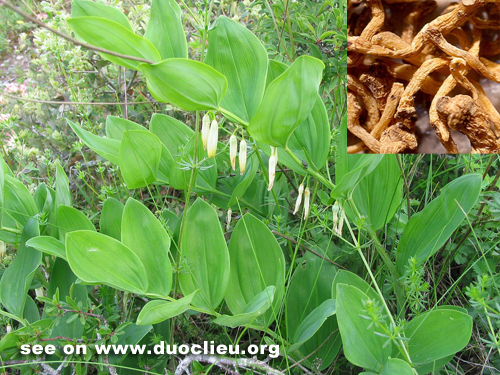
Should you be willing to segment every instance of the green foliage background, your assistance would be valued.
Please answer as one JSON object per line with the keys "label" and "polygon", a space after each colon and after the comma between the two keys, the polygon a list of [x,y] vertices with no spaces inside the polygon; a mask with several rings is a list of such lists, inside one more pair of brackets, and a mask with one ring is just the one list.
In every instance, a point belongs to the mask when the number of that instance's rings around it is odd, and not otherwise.
{"label": "green foliage background", "polygon": [[[332,138],[323,177],[337,187],[330,189],[302,170],[280,166],[273,191],[265,193],[267,171],[259,157],[267,161],[269,154],[266,144],[248,160],[247,169],[257,176],[241,202],[246,209],[235,209],[226,227],[227,207],[235,189],[226,144],[234,129],[229,122],[222,122],[216,171],[205,164],[223,195],[211,194],[182,185],[155,184],[129,189],[133,184],[116,165],[99,157],[79,140],[67,120],[98,136],[106,135],[106,117],[128,118],[153,132],[155,115],[166,114],[195,130],[201,116],[155,100],[149,92],[144,75],[118,66],[26,22],[0,6],[0,34],[7,36],[0,45],[3,56],[0,131],[3,158],[18,182],[11,182],[27,198],[33,195],[35,204],[20,215],[26,236],[35,237],[27,246],[21,238],[0,243],[3,309],[0,319],[2,361],[24,360],[17,353],[18,343],[55,342],[59,345],[77,340],[87,343],[142,343],[150,347],[162,340],[195,343],[201,339],[225,344],[280,343],[286,351],[269,365],[292,374],[313,373],[341,374],[360,373],[361,368],[373,369],[361,350],[353,351],[345,337],[355,337],[346,328],[349,323],[368,326],[358,340],[366,338],[386,356],[398,341],[399,330],[417,331],[414,321],[431,310],[436,323],[429,329],[440,332],[429,355],[437,355],[435,368],[420,368],[420,372],[495,374],[500,366],[500,298],[498,275],[499,164],[497,156],[467,156],[411,155],[395,158],[346,159],[341,123],[346,111],[346,28],[345,1],[179,1],[182,23],[187,34],[189,58],[200,61],[205,54],[204,41],[216,18],[224,15],[244,25],[262,41],[270,58],[288,65],[302,55],[314,56],[325,64],[319,92],[327,112]],[[205,243],[227,242],[229,254],[240,253],[240,264],[253,264],[252,269],[282,269],[282,275],[255,287],[260,291],[268,284],[276,285],[283,278],[284,295],[275,292],[272,304],[260,293],[251,301],[268,312],[262,315],[259,309],[250,312],[251,324],[232,315],[244,313],[246,308],[210,290],[210,301],[197,297],[188,274],[192,264],[186,261],[173,262],[173,282],[175,303],[154,298],[170,292],[170,285],[163,285],[164,290],[146,290],[146,272],[126,274],[126,263],[153,262],[138,251],[128,253],[118,239],[137,249],[134,238],[171,238],[170,253],[185,252],[180,231],[187,204],[191,204],[192,217],[204,217],[204,228],[224,228],[219,235],[207,235]],[[110,373],[106,360],[122,373],[135,373],[136,368],[155,373],[174,370],[178,359],[165,356],[132,356],[103,358],[90,354],[86,357],[69,357],[64,373]],[[78,268],[80,245],[91,238],[113,252],[125,265],[118,273],[111,260],[98,281],[93,272]],[[21,5],[58,30],[71,34],[67,26],[71,2],[27,2]],[[144,35],[149,21],[150,1],[119,2],[100,1],[123,11],[137,34]],[[451,220],[435,221],[418,237],[402,234],[410,218],[445,200],[436,213]],[[439,341],[452,334],[440,323],[436,307],[444,305],[445,313],[468,325],[468,316],[473,319],[472,337],[456,337],[455,343]],[[20,263],[33,277],[23,293],[28,296],[22,311],[15,311],[19,297],[8,292]],[[292,214],[301,182],[309,185],[311,192],[310,218]],[[37,363],[0,366],[0,370],[27,373],[47,370]],[[404,373],[406,362],[395,359],[381,365],[380,374]],[[432,242],[426,256],[418,253],[417,237],[422,242],[446,232],[441,241]],[[189,150],[181,150],[179,174],[190,175]],[[42,205],[50,189],[55,189],[55,202],[62,207],[52,212]],[[224,373],[219,368],[195,362],[192,373]],[[266,249],[253,258],[245,236],[261,239],[256,249]],[[463,202],[455,189],[444,186],[466,180]],[[121,232],[126,224],[114,222],[117,217],[128,220],[128,241]],[[144,235],[134,217],[145,221],[151,232]],[[331,294],[348,296],[335,309]],[[382,306],[384,300],[396,319],[393,326]],[[30,323],[48,317],[35,325],[15,321],[16,312]],[[385,336],[365,334],[375,325]],[[239,274],[225,275],[234,287]],[[244,285],[254,285],[259,275],[253,275]],[[98,286],[81,285],[73,272],[81,279]],[[104,279],[114,272],[123,280]],[[206,199],[209,203],[194,199],[190,192]],[[47,238],[37,237],[38,224]],[[310,326],[300,325],[310,313]],[[160,315],[145,314],[154,306]],[[68,265],[64,257],[73,245]],[[313,322],[323,323],[313,333]],[[54,227],[56,217],[65,226]],[[299,347],[294,353],[287,340]],[[61,362],[57,356],[43,360]],[[456,343],[456,351],[445,351]],[[253,294],[243,297],[248,304]],[[97,102],[128,104],[102,105]],[[93,232],[97,228],[108,237]],[[358,303],[358,314],[351,312]],[[349,321],[363,314],[365,318]]]}

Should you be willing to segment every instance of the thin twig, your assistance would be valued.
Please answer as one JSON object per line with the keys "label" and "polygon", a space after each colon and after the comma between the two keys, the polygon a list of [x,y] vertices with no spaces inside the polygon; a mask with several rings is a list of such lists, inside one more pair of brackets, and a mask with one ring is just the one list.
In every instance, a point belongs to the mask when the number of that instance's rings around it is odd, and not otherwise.
{"label": "thin twig", "polygon": [[280,170],[285,176],[287,180],[291,185],[294,191],[297,192],[298,192],[298,190],[294,182],[286,172],[287,172],[287,169],[284,168],[282,164],[278,163],[278,166]]}
{"label": "thin twig", "polygon": [[80,41],[65,34],[55,29],[48,26],[44,23],[38,19],[26,13],[17,7],[4,0],[0,0],[0,5],[5,6],[23,17],[33,23],[40,27],[44,28],[61,37],[76,45],[81,46],[85,48],[117,57],[126,59],[150,64],[154,64],[154,62],[143,58],[127,55],[108,50],[100,47],[93,46],[89,44],[81,42]]}
{"label": "thin twig", "polygon": [[62,105],[60,104],[69,105],[121,105],[128,104],[126,105],[136,104],[157,103],[154,101],[148,101],[130,102],[124,103],[126,102],[79,102],[59,101],[55,101],[36,99],[25,98],[1,92],[0,91],[0,96],[3,96],[22,101],[38,103],[47,104],[53,104]]}
{"label": "thin twig", "polygon": [[109,364],[109,360],[107,356],[103,359],[103,361],[108,369],[110,375],[117,375],[117,371],[116,371],[115,367],[114,367]]}
{"label": "thin twig", "polygon": [[316,349],[306,356],[304,357],[300,360],[296,362],[291,366],[287,369],[290,369],[296,366],[300,366],[300,362],[301,363],[309,358],[314,354],[320,350],[331,338],[334,334],[338,332],[338,329],[334,331],[330,333],[330,334]]}
{"label": "thin twig", "polygon": [[283,375],[283,373],[273,368],[261,361],[254,359],[221,357],[213,355],[189,355],[180,362],[175,372],[175,375],[181,375],[185,373],[189,373],[189,367],[191,363],[195,361],[209,363],[219,367],[222,365],[223,367],[229,366],[237,368],[249,368],[262,371],[269,375]]}
{"label": "thin twig", "polygon": [[93,317],[101,321],[105,327],[108,327],[109,326],[107,321],[105,317],[101,315],[87,312],[70,309],[61,309],[63,313],[74,313],[81,314],[87,316]]}

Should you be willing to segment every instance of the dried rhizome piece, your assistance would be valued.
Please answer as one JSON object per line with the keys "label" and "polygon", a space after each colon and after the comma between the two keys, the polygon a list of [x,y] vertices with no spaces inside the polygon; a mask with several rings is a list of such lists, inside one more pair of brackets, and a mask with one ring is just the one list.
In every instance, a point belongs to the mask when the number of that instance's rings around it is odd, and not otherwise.
{"label": "dried rhizome piece", "polygon": [[[492,88],[500,89],[500,0],[425,1],[413,0],[348,0],[348,115],[347,119],[348,135],[348,152],[391,153],[439,152],[438,148],[432,149],[421,147],[429,138],[438,139],[448,153],[459,153],[458,140],[462,152],[483,153],[499,153],[500,115],[490,99],[496,95],[488,93]],[[432,127],[433,131],[423,132],[424,126]]]}

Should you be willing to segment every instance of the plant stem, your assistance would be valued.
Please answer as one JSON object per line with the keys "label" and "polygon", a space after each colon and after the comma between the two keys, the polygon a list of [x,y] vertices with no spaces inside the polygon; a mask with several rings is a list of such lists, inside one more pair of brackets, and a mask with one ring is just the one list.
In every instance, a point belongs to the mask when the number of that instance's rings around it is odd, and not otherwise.
{"label": "plant stem", "polygon": [[[327,187],[332,190],[335,188],[335,185],[320,174],[317,172],[311,169],[306,169],[307,173],[314,177],[315,178],[320,182]],[[288,147],[283,150],[300,166],[302,165],[302,162]]]}
{"label": "plant stem", "polygon": [[236,115],[229,111],[221,107],[219,107],[218,111],[235,121],[245,126],[248,126],[249,124],[248,122],[242,119]]}
{"label": "plant stem", "polygon": [[[397,327],[396,323],[382,293],[371,270],[370,266],[367,261],[360,247],[357,239],[353,232],[348,220],[346,220],[347,225],[350,233],[355,245],[356,249],[362,260],[376,290],[379,295],[382,302],[391,322],[394,327]],[[408,350],[403,340],[401,340],[401,345],[403,349],[407,361],[411,366],[412,362]],[[418,375],[418,372],[413,368],[414,374]],[[401,337],[399,331],[397,334],[400,339]]]}

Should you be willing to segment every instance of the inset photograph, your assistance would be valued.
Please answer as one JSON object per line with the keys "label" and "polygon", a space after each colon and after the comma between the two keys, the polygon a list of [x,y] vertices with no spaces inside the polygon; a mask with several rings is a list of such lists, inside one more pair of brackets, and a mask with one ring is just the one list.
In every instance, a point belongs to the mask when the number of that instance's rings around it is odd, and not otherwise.
{"label": "inset photograph", "polygon": [[348,0],[348,78],[348,119],[348,153],[473,153],[490,154],[499,152],[500,120],[500,2],[491,0],[465,0],[460,2],[444,0],[432,1],[398,0]]}

